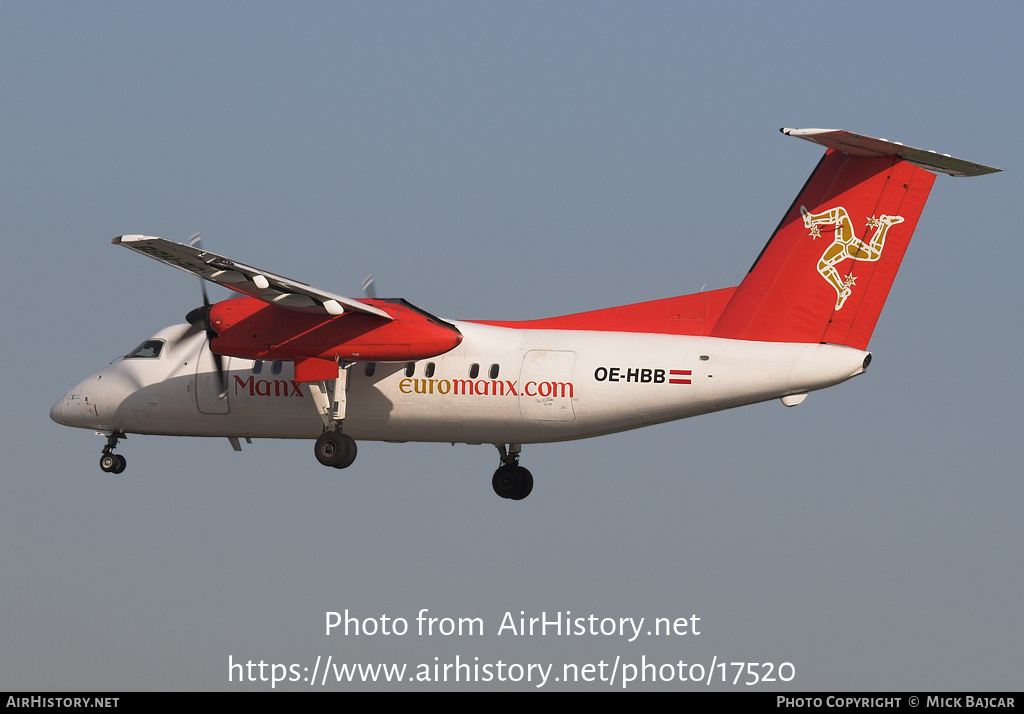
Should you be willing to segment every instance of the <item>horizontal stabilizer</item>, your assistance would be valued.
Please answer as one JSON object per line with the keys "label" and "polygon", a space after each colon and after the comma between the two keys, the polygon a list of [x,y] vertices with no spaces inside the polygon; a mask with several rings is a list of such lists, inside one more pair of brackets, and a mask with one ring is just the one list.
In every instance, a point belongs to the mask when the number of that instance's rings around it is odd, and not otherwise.
{"label": "horizontal stabilizer", "polygon": [[895,156],[928,170],[961,177],[982,175],[1002,171],[1000,169],[955,158],[947,154],[905,146],[901,143],[866,136],[842,130],[781,128],[782,133],[816,143],[852,156],[872,157],[877,156]]}

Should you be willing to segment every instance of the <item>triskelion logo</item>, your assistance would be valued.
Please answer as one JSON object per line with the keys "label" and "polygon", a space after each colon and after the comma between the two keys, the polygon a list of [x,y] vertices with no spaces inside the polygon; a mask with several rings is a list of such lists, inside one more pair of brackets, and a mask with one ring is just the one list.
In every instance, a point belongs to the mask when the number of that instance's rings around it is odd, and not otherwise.
{"label": "triskelion logo", "polygon": [[821,225],[835,225],[833,242],[828,246],[818,262],[817,269],[826,281],[834,287],[837,293],[836,310],[840,310],[852,292],[851,288],[856,284],[856,279],[851,270],[844,279],[835,266],[848,259],[874,262],[879,260],[883,251],[886,234],[889,228],[904,221],[902,216],[881,215],[877,218],[873,216],[867,219],[867,227],[876,229],[867,244],[856,236],[853,224],[845,208],[839,207],[812,214],[802,205],[800,209],[805,227],[809,229],[809,235],[816,240],[821,234]]}

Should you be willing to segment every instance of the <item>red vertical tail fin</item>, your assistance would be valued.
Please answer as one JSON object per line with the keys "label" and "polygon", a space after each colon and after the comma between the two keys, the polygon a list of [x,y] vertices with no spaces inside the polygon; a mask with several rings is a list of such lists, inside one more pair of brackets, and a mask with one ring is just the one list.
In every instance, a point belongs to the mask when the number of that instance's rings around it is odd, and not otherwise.
{"label": "red vertical tail fin", "polygon": [[936,176],[924,168],[956,175],[974,175],[997,170],[944,156],[846,132],[822,130],[782,130],[829,147],[827,151],[721,315],[710,335],[717,337],[758,341],[841,344],[865,350]]}

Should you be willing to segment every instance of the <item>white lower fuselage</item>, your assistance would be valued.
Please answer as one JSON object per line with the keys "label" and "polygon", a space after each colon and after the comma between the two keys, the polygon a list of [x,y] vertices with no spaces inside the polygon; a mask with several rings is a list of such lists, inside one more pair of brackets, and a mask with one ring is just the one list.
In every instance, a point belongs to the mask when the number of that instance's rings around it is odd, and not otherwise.
{"label": "white lower fuselage", "polygon": [[[631,429],[838,385],[863,371],[868,352],[835,345],[764,343],[703,337],[568,330],[524,330],[453,321],[464,337],[460,345],[446,354],[412,363],[353,364],[349,370],[344,432],[358,440],[520,444],[578,439]],[[202,332],[189,333],[187,324],[167,328],[153,338],[165,341],[159,357],[121,359],[78,385],[54,405],[51,416],[62,424],[110,432],[196,436],[315,439],[324,429],[308,384],[294,382],[293,364],[226,358],[227,396],[221,399],[214,363]]]}

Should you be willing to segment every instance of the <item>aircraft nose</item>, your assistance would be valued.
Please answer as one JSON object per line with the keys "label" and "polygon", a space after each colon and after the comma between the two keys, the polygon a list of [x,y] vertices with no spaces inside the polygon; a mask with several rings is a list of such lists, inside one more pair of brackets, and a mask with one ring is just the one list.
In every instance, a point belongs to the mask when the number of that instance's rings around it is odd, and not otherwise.
{"label": "aircraft nose", "polygon": [[63,413],[64,405],[68,395],[64,395],[52,406],[49,413],[51,420],[62,425],[66,424]]}
{"label": "aircraft nose", "polygon": [[50,418],[56,423],[67,426],[86,428],[109,428],[105,423],[106,412],[100,403],[107,395],[106,391],[97,387],[100,377],[97,375],[80,383],[70,390],[53,405],[50,410]]}
{"label": "aircraft nose", "polygon": [[149,404],[139,397],[141,386],[137,375],[122,360],[84,380],[73,388],[50,409],[51,419],[66,426],[99,430],[120,430],[124,425],[122,413],[142,419],[147,419],[145,412]]}
{"label": "aircraft nose", "polygon": [[80,384],[70,390],[55,403],[51,408],[49,413],[52,420],[58,424],[72,426],[77,426],[82,420],[83,415],[79,413],[82,410],[76,408],[82,404],[82,392],[83,384]]}

